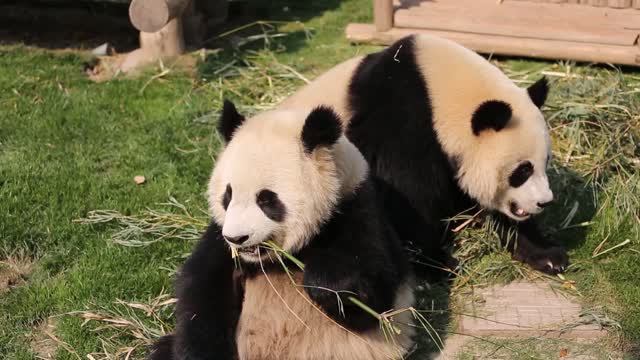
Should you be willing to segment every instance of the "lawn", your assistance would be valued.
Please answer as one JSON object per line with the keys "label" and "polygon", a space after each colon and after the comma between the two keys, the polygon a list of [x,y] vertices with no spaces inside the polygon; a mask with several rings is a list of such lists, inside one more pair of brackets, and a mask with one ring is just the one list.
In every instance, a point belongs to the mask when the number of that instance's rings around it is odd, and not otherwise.
{"label": "lawn", "polygon": [[[348,22],[371,20],[370,0],[271,2],[262,20],[283,22],[255,25],[269,33],[237,48],[226,46],[231,35],[214,41],[223,47],[195,55],[201,59],[195,73],[167,66],[168,72],[156,68],[135,79],[120,78],[97,84],[88,80],[81,70],[88,57],[82,53],[57,53],[16,44],[0,46],[0,310],[0,359],[31,359],[52,354],[54,359],[86,359],[141,358],[146,343],[172,329],[172,280],[176,270],[188,254],[207,220],[204,190],[221,142],[214,131],[217,113],[224,98],[233,99],[245,113],[255,113],[271,107],[318,74],[345,59],[377,49],[373,46],[352,46],[345,40],[343,30]],[[598,359],[622,353],[629,360],[640,356],[640,71],[604,66],[498,58],[494,60],[511,78],[525,86],[545,73],[552,82],[552,94],[544,110],[552,132],[554,160],[549,172],[558,201],[543,215],[546,233],[569,247],[573,262],[564,279],[541,279],[576,296],[596,319],[607,319],[611,335],[590,354]],[[524,277],[530,279],[538,276],[512,261],[500,248],[490,226],[464,229],[458,237],[459,276],[449,284],[422,286],[420,305],[440,311],[429,318],[443,338],[452,332],[456,298],[472,287]],[[578,348],[582,346],[532,339],[507,346],[488,339],[477,344],[502,358],[546,359],[560,347]],[[424,332],[421,347],[411,358],[422,360],[435,345]],[[137,186],[133,178],[143,175],[146,183]]]}

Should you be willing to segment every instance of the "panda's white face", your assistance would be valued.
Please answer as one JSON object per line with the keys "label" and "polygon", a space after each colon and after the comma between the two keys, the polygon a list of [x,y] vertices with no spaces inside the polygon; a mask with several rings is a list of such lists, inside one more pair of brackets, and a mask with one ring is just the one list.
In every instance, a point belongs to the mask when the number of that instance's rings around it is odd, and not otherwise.
{"label": "panda's white face", "polygon": [[222,234],[229,246],[237,249],[242,261],[257,262],[272,255],[264,246],[265,241],[271,241],[288,252],[294,253],[306,245],[307,241],[318,232],[321,225],[329,218],[339,199],[345,192],[352,191],[362,180],[366,171],[366,163],[355,147],[340,135],[339,119],[335,119],[334,135],[323,126],[332,118],[325,112],[316,112],[315,123],[306,142],[302,135],[306,129],[305,117],[312,118],[308,111],[275,111],[265,112],[248,120],[242,119],[226,147],[219,157],[210,180],[208,193],[209,205],[215,221],[222,226]]}
{"label": "panda's white face", "polygon": [[222,233],[230,247],[236,248],[244,261],[256,262],[269,253],[259,246],[270,240],[289,251],[294,252],[303,245],[299,240],[311,236],[322,219],[326,218],[336,200],[338,185],[333,163],[329,155],[325,160],[328,172],[320,176],[319,170],[312,158],[304,153],[300,135],[304,118],[300,119],[300,115],[292,112],[268,112],[247,120],[238,128],[218,160],[210,182],[209,198],[215,219],[222,225]]}
{"label": "panda's white face", "polygon": [[[498,68],[471,50],[442,39],[426,36],[416,43],[416,58],[427,84],[433,112],[433,123],[440,143],[446,155],[450,157],[457,166],[456,176],[459,185],[467,194],[485,208],[499,211],[516,220],[523,220],[541,211],[542,207],[553,198],[545,172],[547,160],[550,154],[548,130],[540,109],[546,99],[549,88],[545,78],[541,79],[526,89],[520,88]],[[515,181],[510,185],[512,176]]]}
{"label": "panda's white face", "polygon": [[236,189],[234,197],[233,182],[228,182],[222,200],[222,205],[226,210],[222,233],[223,237],[230,247],[235,248],[245,260],[258,260],[260,256],[260,245],[269,240],[278,238],[278,233],[285,231],[284,221],[287,215],[287,208],[279,198],[277,193],[265,188],[256,192],[253,186],[247,188],[242,182],[235,182]]}
{"label": "panda's white face", "polygon": [[553,199],[553,193],[550,188],[546,170],[550,156],[543,159],[528,159],[520,161],[514,166],[507,168],[505,172],[508,176],[506,179],[506,188],[497,198],[497,210],[516,220],[521,221],[541,212],[545,206],[549,204]]}
{"label": "panda's white face", "polygon": [[484,207],[493,210],[497,210],[517,221],[521,221],[541,212],[553,199],[546,171],[551,156],[549,135],[542,113],[529,100],[509,104],[503,101],[493,100],[482,104],[474,114],[472,131],[474,134],[473,145],[464,155],[458,174],[458,181],[465,190]]}

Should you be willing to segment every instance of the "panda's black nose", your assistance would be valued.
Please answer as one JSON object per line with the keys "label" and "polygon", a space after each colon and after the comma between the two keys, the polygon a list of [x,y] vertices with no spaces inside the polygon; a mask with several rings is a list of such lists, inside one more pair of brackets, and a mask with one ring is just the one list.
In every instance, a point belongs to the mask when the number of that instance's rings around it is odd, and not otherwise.
{"label": "panda's black nose", "polygon": [[247,241],[249,237],[248,235],[245,235],[241,236],[232,237],[228,236],[224,236],[225,240],[227,240],[227,241],[237,245],[240,245]]}
{"label": "panda's black nose", "polygon": [[552,203],[552,201],[547,201],[549,202],[542,202],[544,203],[538,202],[537,205],[538,207],[543,208]]}

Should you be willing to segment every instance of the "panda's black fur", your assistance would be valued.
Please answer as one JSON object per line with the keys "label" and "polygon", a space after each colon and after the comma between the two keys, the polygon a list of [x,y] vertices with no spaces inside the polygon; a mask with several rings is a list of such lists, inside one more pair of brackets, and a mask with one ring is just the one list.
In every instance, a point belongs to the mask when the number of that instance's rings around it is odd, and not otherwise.
{"label": "panda's black fur", "polygon": [[[413,35],[400,40],[382,51],[368,55],[361,60],[349,83],[347,106],[352,115],[347,131],[347,136],[363,154],[368,162],[384,203],[384,207],[400,236],[418,245],[428,257],[441,264],[450,260],[441,250],[442,240],[448,237],[445,220],[468,209],[475,204],[458,186],[455,179],[457,162],[455,157],[448,157],[444,152],[436,136],[427,84],[416,60]],[[545,239],[533,218],[518,223],[497,212],[495,217],[501,226],[500,232],[504,243],[513,254],[514,258],[524,262],[541,271],[552,273],[562,272],[569,262],[564,249],[555,246]],[[478,109],[484,113],[474,113],[473,133],[489,128],[500,130],[511,115],[509,104],[495,102]],[[530,97],[536,106],[542,106],[547,96],[547,81],[543,79],[528,89]],[[517,248],[508,238],[509,226],[517,227]]]}
{"label": "panda's black fur", "polygon": [[[365,179],[354,192],[340,199],[329,218],[306,246],[293,255],[305,264],[303,285],[312,286],[304,290],[311,300],[335,321],[351,331],[361,335],[379,329],[379,320],[349,301],[347,297],[353,295],[376,311],[383,312],[393,308],[395,298],[400,286],[410,280],[409,267],[399,239],[382,214],[375,189],[370,179]],[[190,359],[238,359],[236,333],[239,319],[247,302],[262,302],[260,297],[245,298],[245,282],[265,274],[283,274],[285,269],[277,262],[234,264],[229,247],[223,238],[221,226],[213,220],[196,247],[179,272],[175,285],[178,300],[175,314],[177,321],[175,333],[161,338],[150,351],[149,360]],[[327,112],[321,114],[316,109],[307,120],[316,115],[317,121],[308,121],[303,130],[302,143],[308,153],[318,146],[329,146],[336,142],[342,132],[338,118],[329,119],[329,127],[325,124]],[[225,103],[219,131],[227,142],[233,141],[233,134],[244,120],[230,103]],[[350,291],[340,295],[344,312],[340,312],[336,295],[321,288]],[[287,262],[288,269],[297,269],[295,264]],[[268,359],[279,358],[275,354]],[[291,337],[292,344],[297,340]]]}
{"label": "panda's black fur", "polygon": [[[509,129],[512,116],[524,107],[534,117],[546,100],[548,89],[548,82],[543,78],[524,91],[516,86],[497,69],[476,54],[451,42],[426,35],[412,35],[398,41],[379,52],[345,61],[330,70],[281,103],[279,108],[293,108],[318,104],[326,104],[336,108],[344,120],[347,137],[358,147],[368,162],[386,213],[399,234],[439,265],[453,264],[453,259],[441,249],[451,244],[444,240],[451,238],[445,221],[479,204],[475,195],[463,190],[460,180],[463,175],[464,160],[459,154],[447,153],[435,123],[437,115],[442,122],[452,121],[445,118],[453,112],[458,117],[456,99],[468,106],[475,106],[475,111],[467,115],[468,107],[464,107],[464,117],[468,116],[468,127],[457,127],[468,135],[451,141],[476,141],[474,137],[486,137]],[[512,253],[513,257],[547,273],[561,273],[569,263],[565,250],[544,239],[533,218],[515,221],[503,214],[503,209],[494,213],[504,243]],[[508,240],[515,227],[517,242]],[[437,95],[441,99],[440,108],[433,107]],[[515,105],[501,98],[510,98],[520,103]],[[438,76],[436,85],[428,76]],[[537,133],[535,140],[540,139],[540,148],[545,146]],[[465,78],[457,74],[468,74],[470,78]],[[539,207],[543,207],[549,202],[545,200]],[[448,132],[445,137],[456,137]],[[477,179],[478,184],[487,179]]]}
{"label": "panda's black fur", "polygon": [[[348,105],[353,114],[347,132],[348,137],[364,155],[368,162],[383,200],[383,207],[403,239],[419,246],[432,259],[443,262],[444,258],[441,248],[444,225],[442,220],[454,214],[458,209],[471,207],[471,202],[458,188],[451,165],[455,160],[447,157],[441,149],[432,124],[425,124],[425,119],[431,119],[431,107],[425,84],[415,62],[412,38],[405,38],[393,46],[365,57],[359,65],[350,82]],[[403,50],[396,55],[395,49],[401,46]]]}

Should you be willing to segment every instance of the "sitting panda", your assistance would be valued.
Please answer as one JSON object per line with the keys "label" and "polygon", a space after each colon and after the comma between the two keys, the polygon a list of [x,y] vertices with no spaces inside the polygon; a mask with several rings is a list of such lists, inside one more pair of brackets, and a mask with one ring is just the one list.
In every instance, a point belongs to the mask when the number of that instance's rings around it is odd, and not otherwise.
{"label": "sitting panda", "polygon": [[[411,315],[407,312],[395,316],[395,324],[402,332],[390,342],[381,330],[378,319],[352,303],[347,297],[353,296],[379,313],[413,306],[413,294],[409,267],[399,240],[381,214],[368,173],[367,163],[357,149],[342,134],[341,121],[332,109],[324,107],[303,111],[274,110],[245,120],[230,102],[225,102],[218,128],[226,144],[217,161],[209,183],[208,197],[213,219],[201,240],[182,268],[176,281],[177,305],[177,328],[175,334],[161,338],[149,356],[153,360],[182,359],[325,359],[361,360],[400,358],[412,345]],[[284,256],[264,246],[268,240],[304,263],[304,272]],[[231,250],[237,251],[239,266],[235,266]]]}
{"label": "sitting panda", "polygon": [[[514,258],[544,272],[553,274],[562,272],[569,263],[565,250],[545,240],[532,217],[542,211],[553,199],[546,172],[551,153],[548,130],[540,108],[545,102],[548,91],[547,81],[543,78],[526,89],[519,88],[496,67],[474,52],[448,40],[426,35],[414,35],[402,39],[382,51],[346,61],[327,72],[280,104],[278,108],[287,109],[325,104],[333,107],[343,119],[347,136],[363,154],[367,161],[388,215],[398,233],[437,261],[444,261],[441,240],[448,238],[446,220],[476,205],[492,211],[501,227],[501,237]],[[517,227],[516,241],[509,241],[510,226]]]}

